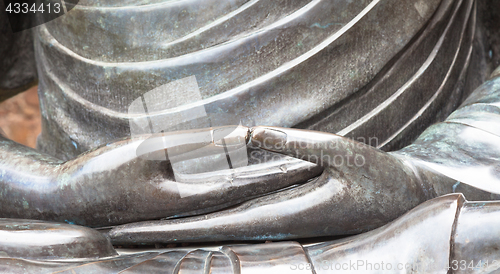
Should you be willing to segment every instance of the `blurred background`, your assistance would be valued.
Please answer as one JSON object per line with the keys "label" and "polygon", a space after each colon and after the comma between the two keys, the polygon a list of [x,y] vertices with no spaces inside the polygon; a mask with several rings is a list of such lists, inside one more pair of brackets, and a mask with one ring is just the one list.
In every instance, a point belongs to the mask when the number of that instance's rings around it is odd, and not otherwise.
{"label": "blurred background", "polygon": [[41,131],[41,118],[37,90],[38,86],[34,86],[26,91],[0,103],[0,128],[3,132],[4,135],[13,140],[24,145],[35,148],[36,144],[36,139]]}

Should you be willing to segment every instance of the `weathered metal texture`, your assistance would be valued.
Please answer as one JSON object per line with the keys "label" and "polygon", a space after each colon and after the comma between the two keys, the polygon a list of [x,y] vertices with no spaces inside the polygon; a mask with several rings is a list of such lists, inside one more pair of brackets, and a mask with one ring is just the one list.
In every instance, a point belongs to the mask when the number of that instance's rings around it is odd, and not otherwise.
{"label": "weathered metal texture", "polygon": [[[61,159],[70,159],[87,150],[129,135],[129,116],[127,109],[131,102],[158,86],[189,76],[196,77],[203,100],[191,103],[205,108],[212,126],[243,123],[248,126],[261,124],[315,129],[367,140],[377,138],[379,146],[385,149],[395,149],[407,144],[432,122],[445,118],[462,99],[462,88],[470,57],[475,25],[475,7],[472,0],[422,0],[417,2],[408,0],[340,1],[315,0],[311,1],[216,1],[175,1],[133,2],[106,4],[84,0],[67,14],[39,28],[36,37],[37,61],[40,72],[40,96],[42,105],[43,131],[38,143],[40,149]],[[192,112],[194,106],[189,104],[179,109],[166,109],[154,115],[167,119]],[[193,123],[188,128],[207,127]]]}
{"label": "weathered metal texture", "polygon": [[[184,179],[175,178],[167,161],[153,161],[137,156],[137,149],[150,135],[139,138],[122,140],[86,153],[72,160],[64,162],[30,148],[28,148],[0,136],[0,148],[2,152],[0,156],[0,217],[48,220],[91,226],[107,226],[138,221],[204,213],[227,207],[295,184],[302,183],[321,172],[321,168],[310,163],[287,157],[275,157],[266,163],[260,163],[256,169],[254,165],[237,168],[194,174]],[[182,143],[174,143],[165,150],[179,154],[188,154],[193,148],[202,147],[209,150],[217,140],[211,140],[211,144],[189,137],[195,134],[191,131],[171,133],[170,138],[178,138]],[[214,129],[193,131],[206,133],[212,137]],[[247,138],[247,129],[234,138]]]}
{"label": "weathered metal texture", "polygon": [[[24,260],[22,255],[15,258],[0,258],[0,267],[3,273],[86,273],[309,273],[371,273],[383,271],[385,273],[451,273],[497,273],[500,269],[500,262],[498,258],[499,240],[498,217],[500,206],[499,202],[467,202],[461,194],[450,194],[425,202],[391,223],[370,232],[339,240],[317,243],[304,246],[296,242],[278,242],[262,244],[235,245],[194,248],[160,249],[139,251],[135,250],[118,250],[120,254],[107,258],[86,260],[45,261],[39,258],[35,260]],[[37,239],[32,244],[39,242],[46,244],[61,242],[61,239],[42,240]],[[84,240],[93,241],[93,236],[85,236]],[[467,267],[463,268],[463,261],[467,261]],[[35,229],[29,233],[38,233]]]}
{"label": "weathered metal texture", "polygon": [[[382,262],[385,266],[385,272],[391,265],[390,273],[449,273],[448,267],[452,259],[450,255],[453,244],[453,236],[456,220],[463,205],[466,201],[461,194],[453,194],[437,198],[420,205],[388,225],[366,233],[338,241],[313,244],[307,247],[306,250],[317,273],[333,273],[338,271],[335,266],[350,265],[354,262],[357,266],[361,260],[365,265],[359,267],[360,272],[371,273],[377,272],[372,265],[377,264],[380,272]],[[356,272],[357,269],[347,268],[347,273]],[[372,264],[371,270],[368,263]]]}
{"label": "weathered metal texture", "polygon": [[[257,147],[298,157],[317,163],[325,168],[323,174],[311,182],[246,202],[232,209],[223,210],[203,216],[128,224],[115,227],[108,234],[114,243],[129,244],[190,241],[285,239],[362,232],[387,223],[423,201],[446,193],[461,191],[475,199],[499,199],[495,184],[498,180],[498,136],[494,134],[498,121],[494,118],[498,110],[500,76],[479,87],[449,119],[433,126],[412,145],[398,152],[388,153],[334,134],[274,127],[256,127],[250,130],[252,143]],[[155,182],[176,184],[165,177],[166,165],[137,157],[137,147],[145,141],[141,138],[124,140],[87,153],[74,160],[65,163],[3,139],[2,170],[2,212],[7,217],[51,219],[93,225],[103,225],[155,218],[148,214],[158,214],[156,218],[186,212],[186,206],[196,206],[191,210],[201,210],[235,201],[240,202],[251,195],[244,189],[230,193],[224,189],[218,194],[229,194],[226,201],[222,195],[214,201],[205,198],[212,197],[209,192],[176,200],[167,189],[158,200]],[[267,186],[261,194],[302,181],[309,177],[297,177],[294,173],[272,170],[270,177],[262,177],[262,168],[249,170],[252,180],[242,183],[252,191],[252,184],[263,184]],[[184,142],[175,147],[169,147],[176,156],[208,144],[188,137],[191,131],[160,135],[179,137]],[[470,172],[485,176],[476,182],[471,181],[467,173],[460,173],[465,161]],[[237,139],[249,139],[248,130],[243,130]],[[438,167],[455,168],[455,175],[446,176],[446,169]],[[298,174],[311,175],[299,164]],[[182,205],[180,208],[164,202],[173,200]],[[298,180],[277,186],[285,178]],[[226,180],[217,181],[218,176],[207,176],[223,185]],[[338,154],[344,158],[342,164],[336,163]],[[215,136],[211,129],[208,136]],[[119,187],[111,182],[120,182]],[[162,211],[157,213],[158,204]],[[470,109],[476,105],[480,109]]]}
{"label": "weathered metal texture", "polygon": [[122,225],[112,229],[109,235],[115,244],[134,243],[147,243],[183,241],[195,242],[233,240],[291,239],[330,235],[353,234],[372,229],[382,225],[396,218],[426,200],[437,196],[433,191],[427,191],[430,187],[428,182],[419,181],[412,169],[396,158],[375,148],[333,134],[295,129],[264,127],[254,127],[251,134],[253,146],[293,156],[319,164],[325,168],[323,174],[315,180],[297,187],[247,202],[232,209],[219,211],[212,214],[187,218]]}
{"label": "weathered metal texture", "polygon": [[490,192],[500,193],[500,108],[500,76],[495,74],[496,78],[486,82],[473,93],[462,105],[459,109],[454,112],[443,122],[431,126],[411,145],[393,154],[410,156],[416,164],[445,175],[459,182]]}
{"label": "weathered metal texture", "polygon": [[[397,152],[388,153],[343,137],[327,133],[272,127],[255,127],[251,129],[251,142],[257,147],[310,161],[324,167],[324,173],[315,180],[290,189],[246,202],[234,208],[205,215],[169,220],[143,222],[118,226],[112,229],[108,234],[115,244],[127,244],[187,241],[260,240],[264,239],[277,240],[333,235],[352,234],[370,230],[394,219],[426,200],[449,193],[461,192],[471,199],[482,200],[500,199],[500,174],[498,168],[500,164],[499,137],[491,132],[498,132],[500,92],[500,76],[483,84],[464,102],[463,106],[454,112],[443,122],[433,125],[417,139],[415,143]],[[478,106],[479,110],[471,110],[471,106]]]}
{"label": "weathered metal texture", "polygon": [[[496,129],[499,103],[498,77],[484,84],[446,121],[429,128],[414,144],[400,151],[388,154],[335,135],[272,127],[255,127],[252,132],[253,144],[265,149],[305,157],[315,155],[326,170],[320,177],[303,185],[284,190],[278,195],[271,191],[295,184],[291,181],[274,188],[281,179],[295,177],[293,171],[289,175],[281,162],[294,166],[289,161],[271,163],[272,170],[262,192],[270,195],[245,202],[239,206],[203,216],[207,222],[198,217],[130,224],[114,228],[107,234],[116,242],[133,244],[177,241],[239,239],[286,239],[290,231],[301,237],[362,231],[389,221],[398,216],[388,210],[401,210],[400,214],[420,202],[445,193],[461,191],[470,199],[498,199],[498,133]],[[424,263],[421,273],[446,272],[441,262],[496,257],[499,248],[496,222],[489,217],[498,215],[496,203],[465,203],[461,195],[452,195],[422,204],[391,224],[353,238],[304,247],[291,242],[256,245],[232,246],[185,251],[181,249],[163,251],[159,250],[124,254],[111,258],[60,262],[3,257],[0,261],[6,272],[79,271],[83,273],[128,271],[145,272],[166,268],[175,273],[180,271],[237,273],[242,272],[296,272],[291,263],[311,263],[317,274],[322,272],[320,259],[345,260],[352,258],[388,256],[389,260],[440,261],[430,266]],[[80,214],[76,209],[87,208],[78,222],[92,222],[97,218],[105,224],[124,221],[119,218],[111,219],[100,211],[101,207],[121,211],[137,209],[154,211],[157,201],[144,200],[155,196],[154,182],[172,182],[167,166],[140,158],[136,153],[143,138],[121,141],[92,151],[66,163],[15,144],[8,140],[2,140],[1,174],[3,202],[9,214],[31,214],[37,218],[62,220],[65,214]],[[473,9],[470,1],[454,1],[442,12],[458,17]],[[263,168],[252,166],[243,177],[256,176],[243,184],[252,190],[254,184],[261,183]],[[356,153],[363,155],[364,166],[335,165],[335,157],[340,154],[356,164]],[[220,209],[228,205],[217,200],[213,205],[194,206],[192,215]],[[229,203],[236,203],[251,198],[244,189],[228,195]],[[304,162],[297,162],[298,182],[304,181],[312,175],[305,171]],[[63,111],[47,107],[53,114],[78,113],[78,104],[74,108],[63,105]],[[125,203],[112,204],[110,197],[98,200],[107,195],[115,195],[130,203],[130,208],[124,208]],[[327,146],[331,161],[326,161],[315,147],[333,144],[333,148]],[[475,232],[476,219],[478,224],[493,229],[492,234]],[[498,264],[493,264],[477,272],[498,272]],[[474,181],[463,171],[464,167],[480,176]],[[261,231],[260,237],[245,226],[254,226]],[[144,192],[144,184],[153,185],[151,193]],[[212,173],[209,177],[222,185],[227,178],[220,181]],[[189,227],[190,222],[194,227],[186,231],[175,231],[180,227]],[[49,204],[53,204],[52,213],[44,215]],[[47,98],[56,98],[59,93],[46,93]],[[110,182],[123,183],[126,187],[118,188]],[[458,39],[464,41],[467,32],[463,31]],[[132,218],[144,218],[144,213],[140,212]],[[460,50],[454,52],[455,60],[461,56]],[[129,187],[143,179],[146,183]],[[83,236],[93,242],[91,233]],[[293,148],[298,144],[304,144],[305,148]],[[329,214],[342,217],[331,220]],[[427,100],[429,106],[439,101]],[[436,92],[433,97],[438,98],[442,92]],[[292,198],[287,202],[279,196]],[[180,237],[171,238],[173,231]],[[167,190],[164,199],[171,198]],[[191,200],[191,205],[197,202],[196,197]],[[204,237],[197,233],[213,234]],[[451,68],[446,75],[454,75]],[[111,162],[109,156],[120,161]],[[57,189],[67,192],[50,192]],[[312,229],[307,221],[316,226]],[[368,212],[365,219],[359,218]],[[223,221],[226,227],[216,222]],[[22,253],[28,249],[18,249]],[[243,216],[240,220],[231,219]]]}
{"label": "weathered metal texture", "polygon": [[[289,273],[291,264],[308,264],[309,261],[302,246],[295,242],[284,242],[282,243],[273,243],[262,245],[241,245],[214,247],[208,247],[197,249],[190,248],[178,249],[162,249],[142,251],[120,250],[121,255],[99,260],[74,261],[56,262],[58,261],[49,262],[38,260],[27,260],[16,258],[0,258],[0,270],[4,273],[83,273],[87,274],[96,273],[227,273]],[[309,271],[295,271],[292,273],[312,273]]]}
{"label": "weathered metal texture", "polygon": [[377,137],[377,143],[367,143],[385,150],[395,150],[409,144],[427,127],[434,122],[443,120],[462,100],[463,88],[472,50],[472,42],[476,20],[473,2],[462,1],[443,1],[433,17],[426,26],[384,71],[350,99],[332,107],[329,111],[324,112],[320,119],[314,119],[298,126],[322,131],[335,133],[359,140],[358,135],[366,138]]}

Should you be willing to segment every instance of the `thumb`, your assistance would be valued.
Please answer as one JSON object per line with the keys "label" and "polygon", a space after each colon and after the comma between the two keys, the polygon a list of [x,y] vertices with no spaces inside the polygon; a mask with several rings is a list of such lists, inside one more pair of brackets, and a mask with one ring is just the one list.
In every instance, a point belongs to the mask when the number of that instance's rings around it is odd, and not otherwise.
{"label": "thumb", "polygon": [[378,154],[382,152],[377,149],[362,143],[334,134],[307,130],[287,128],[258,126],[251,129],[251,141],[253,145],[266,150],[281,153],[315,163],[322,166],[338,166],[347,161],[355,165],[357,160],[359,165],[363,165],[365,160],[364,155],[375,153]]}

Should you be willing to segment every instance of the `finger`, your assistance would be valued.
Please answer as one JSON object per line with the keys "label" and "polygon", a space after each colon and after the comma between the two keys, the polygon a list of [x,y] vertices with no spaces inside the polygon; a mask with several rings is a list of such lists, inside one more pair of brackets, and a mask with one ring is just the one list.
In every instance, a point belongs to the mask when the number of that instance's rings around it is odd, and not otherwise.
{"label": "finger", "polygon": [[113,244],[144,244],[178,242],[203,242],[243,240],[279,240],[338,235],[353,234],[369,230],[389,222],[426,199],[406,187],[398,187],[400,182],[395,183],[386,190],[376,191],[368,191],[351,181],[336,173],[327,170],[315,180],[299,186],[252,200],[233,208],[205,215],[170,220],[154,221],[127,224],[115,227],[107,233]]}
{"label": "finger", "polygon": [[[220,170],[202,173],[184,174],[180,176],[176,176],[176,180],[168,182],[169,188],[178,194],[169,199],[170,205],[170,214],[165,216],[179,217],[197,215],[212,212],[223,209],[248,200],[272,193],[297,184],[301,184],[321,174],[322,168],[308,162],[281,155],[274,155],[282,157],[269,159],[265,157],[259,158],[252,165],[231,169]],[[161,204],[151,206],[157,209]],[[164,189],[167,183],[162,183]]]}
{"label": "finger", "polygon": [[330,223],[341,211],[332,211],[331,207],[335,201],[336,194],[343,192],[341,187],[335,187],[329,184],[329,176],[325,173],[316,180],[298,187],[252,200],[244,203],[234,208],[202,216],[197,216],[170,220],[152,221],[134,223],[116,226],[107,233],[113,244],[138,244],[180,242],[199,242],[237,240],[273,240],[316,236],[323,230],[317,225],[321,222]]}
{"label": "finger", "polygon": [[251,143],[255,146],[267,150],[281,153],[295,157],[324,166],[340,166],[344,164],[362,166],[365,162],[364,156],[368,153],[379,153],[380,151],[374,148],[359,142],[354,141],[344,137],[329,133],[297,129],[274,127],[265,127],[259,126],[251,128]]}
{"label": "finger", "polygon": [[228,126],[163,133],[157,133],[142,142],[137,149],[137,156],[143,159],[150,160],[161,160],[180,161],[197,158],[210,155],[221,154],[229,154],[234,151],[246,147],[249,136],[249,131],[248,127],[240,126]]}
{"label": "finger", "polygon": [[88,152],[70,161],[63,163],[31,149],[0,137],[0,169],[5,171],[0,176],[0,187],[3,191],[0,201],[0,217],[36,219],[73,223],[96,227],[114,225],[151,219],[158,219],[171,216],[197,214],[209,212],[230,206],[305,181],[321,172],[320,168],[307,162],[284,157],[262,164],[257,156],[254,165],[199,174],[187,174],[174,181],[172,174],[166,171],[167,162],[161,161],[150,161],[138,158],[135,152],[142,139],[128,139],[119,141]]}

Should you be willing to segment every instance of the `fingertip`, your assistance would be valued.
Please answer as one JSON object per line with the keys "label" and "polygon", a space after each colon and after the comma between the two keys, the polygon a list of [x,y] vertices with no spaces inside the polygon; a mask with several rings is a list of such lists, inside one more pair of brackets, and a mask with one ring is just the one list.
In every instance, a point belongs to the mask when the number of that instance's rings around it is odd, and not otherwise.
{"label": "fingertip", "polygon": [[268,150],[275,151],[279,151],[283,149],[287,141],[287,134],[277,128],[260,126],[251,128],[251,142],[254,146]]}

